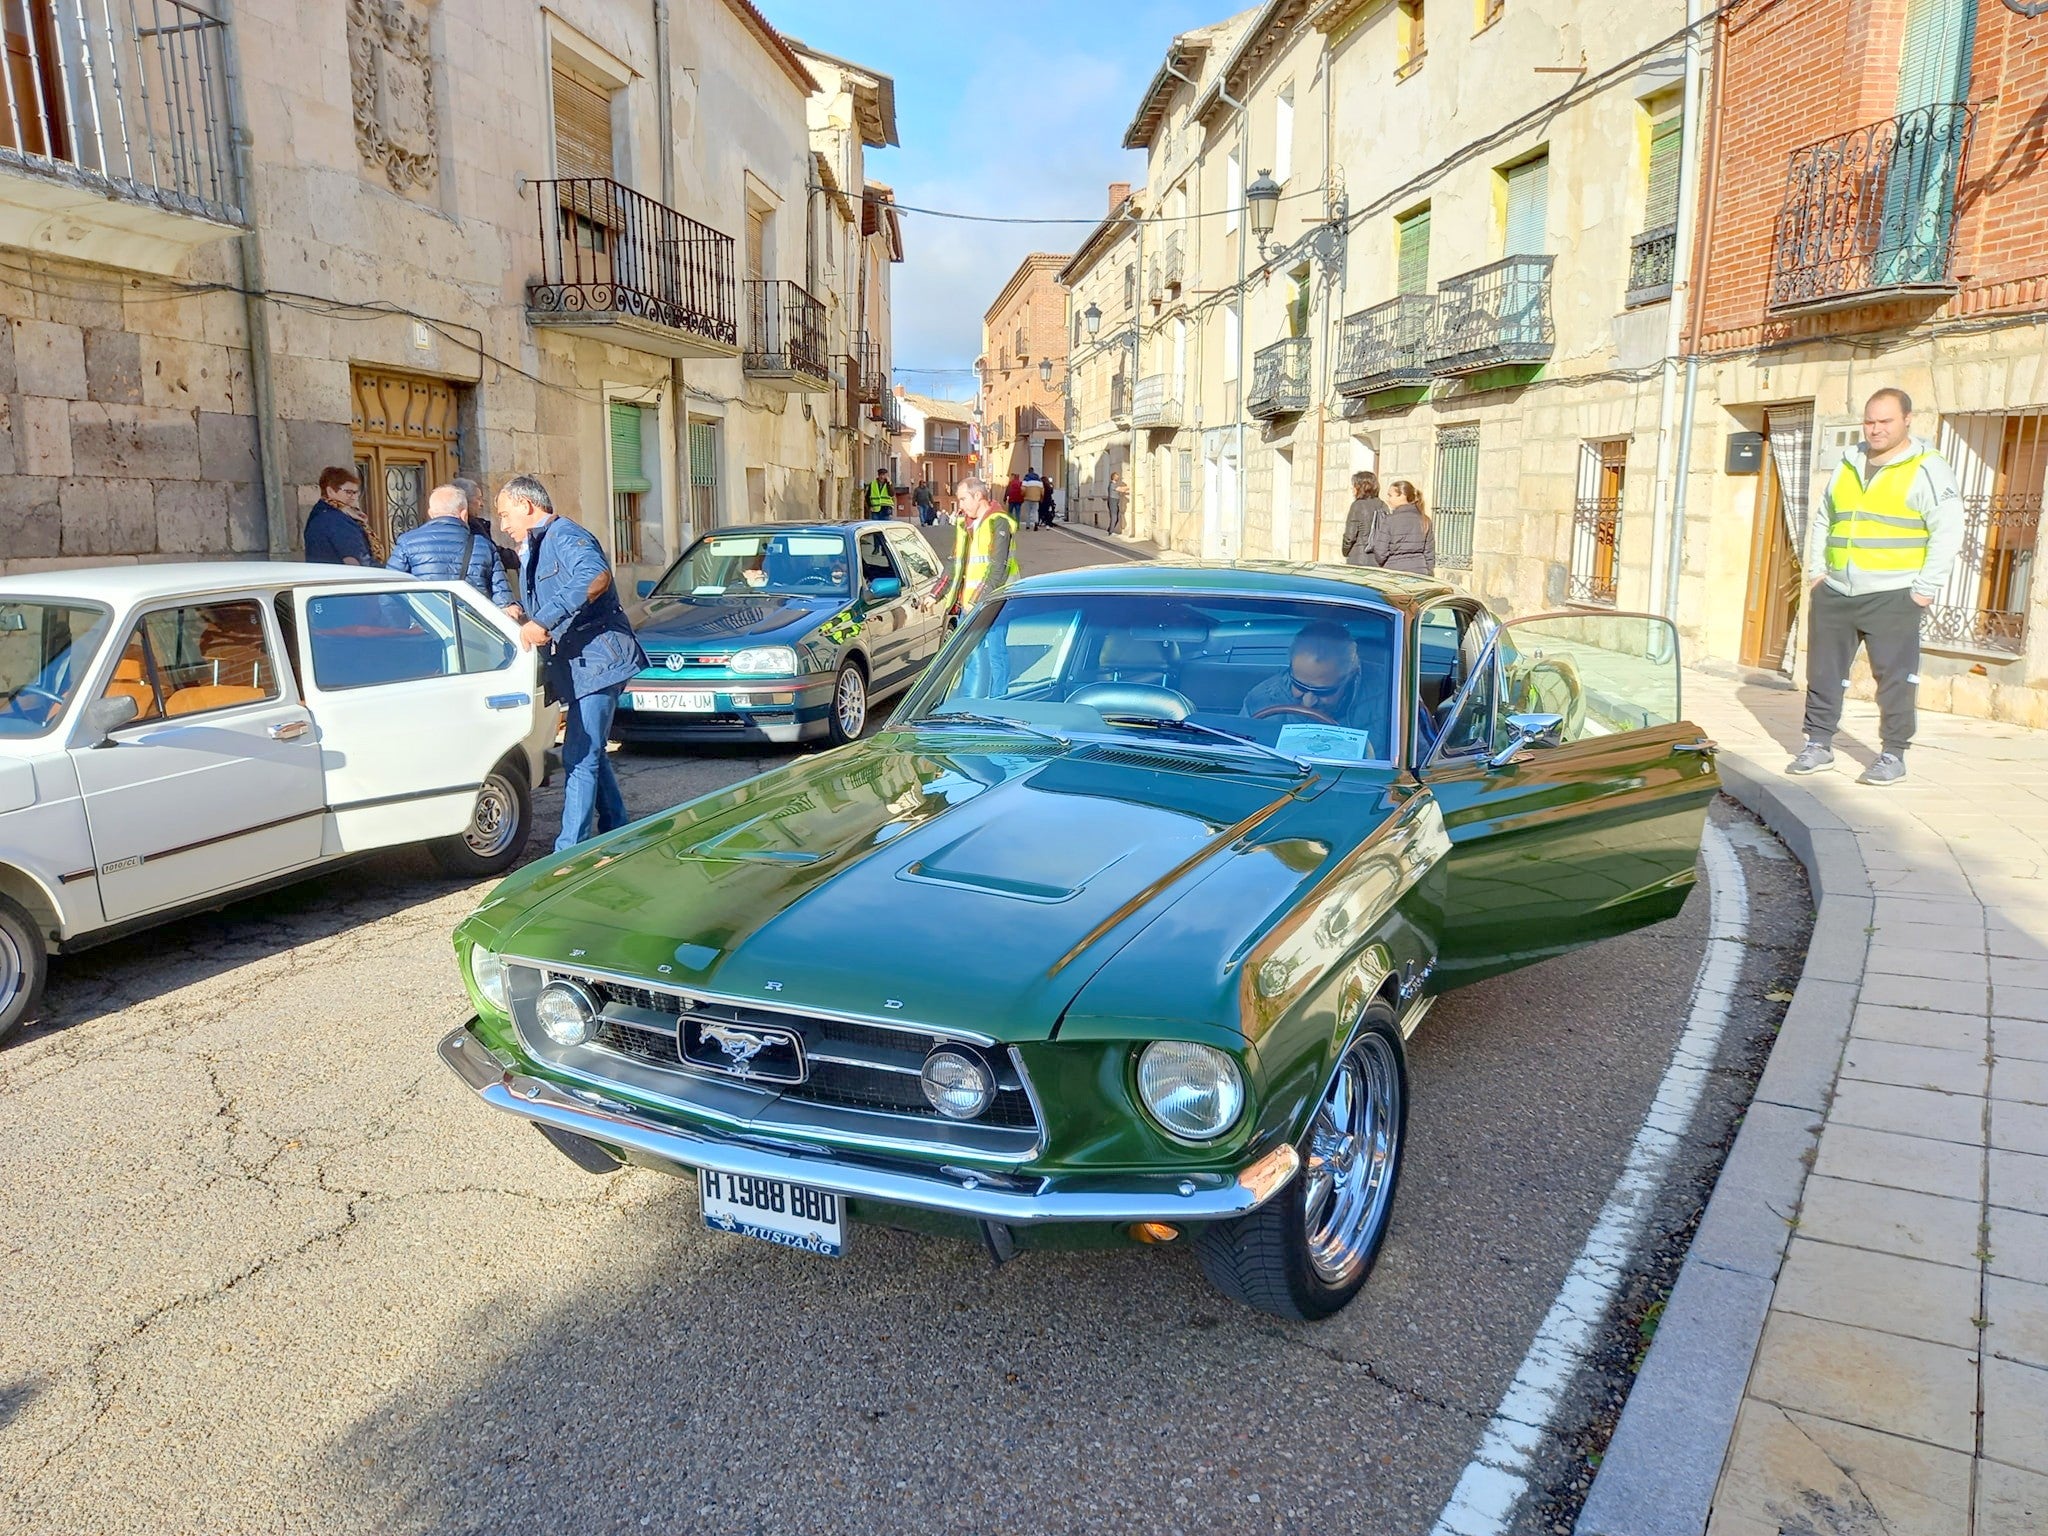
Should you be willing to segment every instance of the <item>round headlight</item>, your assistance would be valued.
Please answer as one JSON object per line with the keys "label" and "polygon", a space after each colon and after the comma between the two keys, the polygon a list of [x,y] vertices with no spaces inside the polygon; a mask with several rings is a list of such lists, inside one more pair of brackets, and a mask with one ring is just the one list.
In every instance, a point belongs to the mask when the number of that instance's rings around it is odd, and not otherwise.
{"label": "round headlight", "polygon": [[1157,1041],[1146,1046],[1139,1059],[1136,1082],[1144,1108],[1172,1135],[1190,1140],[1212,1140],[1235,1124],[1245,1105],[1244,1083],[1236,1061],[1225,1052],[1203,1044],[1180,1041]]}
{"label": "round headlight", "polygon": [[942,1116],[958,1120],[971,1120],[981,1115],[991,1104],[996,1092],[995,1076],[991,1067],[977,1055],[961,1048],[946,1046],[934,1050],[924,1061],[920,1075],[921,1086],[927,1099]]}
{"label": "round headlight", "polygon": [[509,1011],[508,971],[503,959],[495,953],[481,946],[473,946],[469,953],[470,975],[478,991],[492,1007],[502,1012]]}
{"label": "round headlight", "polygon": [[763,646],[742,649],[732,654],[727,663],[729,670],[737,674],[762,675],[782,675],[795,673],[797,669],[795,650],[786,646]]}
{"label": "round headlight", "polygon": [[580,1045],[587,1039],[598,1010],[596,1000],[585,987],[574,981],[557,979],[549,982],[542,988],[535,1002],[536,1019],[545,1034],[555,1043],[565,1046]]}

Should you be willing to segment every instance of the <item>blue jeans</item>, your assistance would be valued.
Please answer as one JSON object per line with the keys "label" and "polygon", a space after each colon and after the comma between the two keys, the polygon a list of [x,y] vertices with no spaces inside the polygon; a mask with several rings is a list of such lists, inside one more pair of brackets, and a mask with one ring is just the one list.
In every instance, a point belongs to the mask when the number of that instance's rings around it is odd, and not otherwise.
{"label": "blue jeans", "polygon": [[606,749],[610,731],[624,684],[572,699],[566,710],[564,750],[565,775],[562,828],[553,848],[560,853],[590,838],[623,826],[630,819]]}

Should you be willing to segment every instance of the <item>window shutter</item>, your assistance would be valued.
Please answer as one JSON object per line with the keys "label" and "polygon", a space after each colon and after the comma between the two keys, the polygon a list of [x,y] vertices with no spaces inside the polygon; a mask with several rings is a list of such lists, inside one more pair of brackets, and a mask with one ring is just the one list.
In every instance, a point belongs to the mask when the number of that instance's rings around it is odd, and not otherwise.
{"label": "window shutter", "polygon": [[613,178],[614,172],[610,94],[585,83],[557,66],[551,74],[555,125],[555,156],[557,176],[563,178]]}
{"label": "window shutter", "polygon": [[1426,293],[1428,288],[1430,231],[1430,209],[1425,208],[1397,221],[1398,280],[1397,293],[1404,295]]}
{"label": "window shutter", "polygon": [[1908,13],[1900,68],[1897,109],[1901,114],[1925,107],[1963,101],[1967,98],[1977,10],[1976,0],[1913,0]]}
{"label": "window shutter", "polygon": [[653,488],[644,473],[643,436],[646,408],[631,404],[614,403],[610,405],[611,488],[614,492],[643,493]]}
{"label": "window shutter", "polygon": [[1647,204],[1644,229],[1652,230],[1675,224],[1677,219],[1682,139],[1682,116],[1673,114],[1653,124],[1651,132]]}
{"label": "window shutter", "polygon": [[1542,155],[1511,168],[1506,172],[1507,194],[1506,255],[1536,255],[1544,252],[1547,241],[1547,155]]}

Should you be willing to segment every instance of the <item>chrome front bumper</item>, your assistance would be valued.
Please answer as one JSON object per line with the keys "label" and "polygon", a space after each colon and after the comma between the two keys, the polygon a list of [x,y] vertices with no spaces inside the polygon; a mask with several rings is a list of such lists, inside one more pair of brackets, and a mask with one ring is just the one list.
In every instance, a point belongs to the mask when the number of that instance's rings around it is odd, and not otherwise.
{"label": "chrome front bumper", "polygon": [[1282,1190],[1299,1169],[1299,1155],[1291,1145],[1273,1150],[1230,1177],[1206,1172],[1109,1181],[1073,1180],[1034,1192],[998,1187],[999,1173],[984,1182],[964,1168],[957,1177],[845,1162],[800,1150],[782,1151],[697,1130],[655,1124],[634,1106],[509,1070],[466,1026],[447,1035],[438,1047],[441,1058],[483,1103],[540,1125],[683,1168],[788,1180],[855,1199],[900,1205],[1015,1226],[1056,1223],[1206,1222],[1249,1214]]}

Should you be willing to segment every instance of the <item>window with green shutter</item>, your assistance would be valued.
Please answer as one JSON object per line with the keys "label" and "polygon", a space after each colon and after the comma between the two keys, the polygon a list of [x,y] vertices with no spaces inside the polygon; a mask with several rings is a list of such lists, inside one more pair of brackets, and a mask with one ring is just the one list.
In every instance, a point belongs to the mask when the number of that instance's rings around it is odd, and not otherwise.
{"label": "window with green shutter", "polygon": [[1677,219],[1682,139],[1682,116],[1674,112],[1653,123],[1651,132],[1645,229],[1656,229],[1675,224]]}
{"label": "window with green shutter", "polygon": [[613,492],[644,493],[653,488],[644,471],[644,439],[651,426],[646,418],[651,414],[647,408],[639,405],[613,402],[610,406],[611,485]]}
{"label": "window with green shutter", "polygon": [[1428,287],[1430,231],[1430,209],[1426,206],[1396,220],[1397,272],[1397,294],[1426,294]]}
{"label": "window with green shutter", "polygon": [[1544,253],[1547,242],[1547,201],[1548,161],[1546,152],[1509,168],[1503,173],[1506,184],[1506,222],[1504,255],[1538,255]]}

